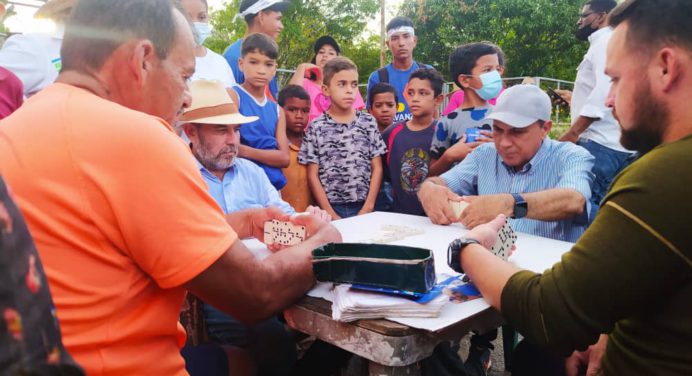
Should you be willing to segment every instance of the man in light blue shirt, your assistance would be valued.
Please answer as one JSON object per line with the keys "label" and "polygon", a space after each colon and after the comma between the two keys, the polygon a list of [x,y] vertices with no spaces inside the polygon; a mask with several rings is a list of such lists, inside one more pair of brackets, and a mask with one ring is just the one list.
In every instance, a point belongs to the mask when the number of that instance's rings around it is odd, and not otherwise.
{"label": "man in light blue shirt", "polygon": [[[185,110],[182,117],[184,131],[200,169],[203,178],[208,184],[209,192],[225,213],[246,209],[276,206],[286,213],[295,213],[294,209],[280,198],[280,194],[272,185],[262,169],[249,160],[237,158],[238,148],[240,144],[240,125],[255,121],[257,117],[246,117],[239,113],[237,104],[233,102],[221,83],[217,81],[197,80],[190,85],[192,100],[190,107]],[[274,317],[254,325],[246,325],[212,306],[205,303],[204,308],[210,341],[223,345],[237,346],[247,351],[254,361],[259,375],[279,375],[288,374],[294,365],[297,356],[293,339],[280,322]]]}
{"label": "man in light blue shirt", "polygon": [[[279,207],[284,213],[294,214],[295,210],[286,202],[282,200],[279,193],[270,182],[263,170],[253,162],[243,158],[235,158],[231,167],[227,169],[221,177],[205,167],[196,155],[199,168],[203,178],[208,185],[210,194],[221,207],[224,213],[227,213],[249,208],[264,208],[272,206]],[[193,140],[192,144],[194,150],[195,144]]]}
{"label": "man in light blue shirt", "polygon": [[[554,141],[547,137],[552,125],[550,119],[551,105],[549,97],[535,85],[518,85],[508,89],[501,95],[493,112],[489,117],[494,120],[493,129],[493,142],[479,146],[462,162],[440,177],[428,179],[419,192],[419,197],[427,214],[434,223],[447,224],[459,220],[468,228],[487,222],[502,213],[511,218],[510,223],[516,231],[566,241],[576,241],[586,228],[588,221],[588,204],[591,193],[590,185],[593,179],[591,171],[594,159],[586,150],[571,143]],[[454,215],[449,203],[462,200],[468,203],[458,220]]]}

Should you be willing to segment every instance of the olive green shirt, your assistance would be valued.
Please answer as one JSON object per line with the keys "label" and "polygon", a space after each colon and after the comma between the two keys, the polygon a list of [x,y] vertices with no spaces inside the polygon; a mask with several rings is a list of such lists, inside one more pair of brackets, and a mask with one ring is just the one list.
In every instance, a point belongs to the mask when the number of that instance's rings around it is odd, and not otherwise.
{"label": "olive green shirt", "polygon": [[594,222],[561,261],[541,275],[526,271],[518,272],[510,278],[502,293],[502,313],[511,324],[530,341],[568,356],[574,349],[583,350],[597,341],[599,333],[609,333],[609,339],[602,365],[603,375],[692,375],[692,194],[692,135],[681,140],[655,148],[623,171],[615,180]]}

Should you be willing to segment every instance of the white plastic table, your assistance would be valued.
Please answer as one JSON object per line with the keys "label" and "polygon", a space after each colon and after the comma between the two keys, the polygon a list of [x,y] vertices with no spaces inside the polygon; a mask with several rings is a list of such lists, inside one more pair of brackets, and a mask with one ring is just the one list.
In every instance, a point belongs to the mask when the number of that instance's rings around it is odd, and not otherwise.
{"label": "white plastic table", "polygon": [[[319,288],[308,293],[309,296],[284,312],[291,327],[369,360],[370,375],[414,375],[420,373],[414,363],[429,356],[437,344],[444,340],[459,339],[471,331],[484,332],[495,328],[502,324],[502,316],[482,299],[473,300],[459,304],[445,304],[439,317],[423,319],[364,320],[348,323],[334,321],[331,316],[331,302],[313,296],[320,296]],[[384,225],[406,226],[423,230],[422,234],[413,236],[391,243],[430,249],[434,252],[436,274],[455,274],[447,264],[447,246],[452,241],[468,231],[459,223],[446,226],[432,224],[428,218],[394,213],[375,212],[365,215],[332,222],[341,231],[344,242],[364,242],[377,237]],[[520,267],[540,273],[559,261],[562,254],[572,249],[570,243],[519,233],[515,251],[509,261]],[[255,251],[264,247],[258,242],[245,242]]]}

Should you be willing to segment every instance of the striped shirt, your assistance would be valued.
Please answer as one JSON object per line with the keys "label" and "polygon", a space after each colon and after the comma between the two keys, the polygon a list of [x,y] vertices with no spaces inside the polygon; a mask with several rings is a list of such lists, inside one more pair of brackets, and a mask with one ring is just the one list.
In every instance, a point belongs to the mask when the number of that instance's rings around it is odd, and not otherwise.
{"label": "striped shirt", "polygon": [[[590,187],[593,177],[591,170],[595,159],[582,147],[566,142],[559,142],[546,138],[533,158],[519,171],[504,164],[493,143],[483,144],[470,153],[463,161],[441,176],[452,191],[460,195],[483,195],[509,193],[528,193],[557,188],[573,189],[583,195],[587,204],[591,195]],[[584,213],[579,216],[556,221],[543,221],[526,218],[508,220],[516,231],[554,239],[575,242],[587,228],[589,204],[585,206]]]}

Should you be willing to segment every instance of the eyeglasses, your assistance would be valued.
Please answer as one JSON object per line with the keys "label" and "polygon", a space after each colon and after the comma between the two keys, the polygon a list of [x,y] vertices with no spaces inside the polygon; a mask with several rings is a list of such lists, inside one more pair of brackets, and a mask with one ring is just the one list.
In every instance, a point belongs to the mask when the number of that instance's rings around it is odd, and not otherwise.
{"label": "eyeglasses", "polygon": [[606,13],[604,12],[593,12],[593,11],[591,12],[583,13],[579,15],[580,20],[581,19],[584,19],[591,15],[595,13]]}

